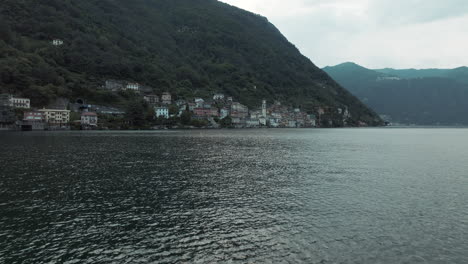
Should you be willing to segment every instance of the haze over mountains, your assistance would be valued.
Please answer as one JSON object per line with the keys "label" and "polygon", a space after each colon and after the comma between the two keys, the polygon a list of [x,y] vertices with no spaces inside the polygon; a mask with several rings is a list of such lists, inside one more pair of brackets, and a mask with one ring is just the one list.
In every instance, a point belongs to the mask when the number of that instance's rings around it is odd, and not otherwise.
{"label": "haze over mountains", "polygon": [[[376,114],[339,85],[303,55],[265,18],[214,0],[99,0],[20,0],[4,0],[0,6],[1,39],[0,44],[0,92],[12,91],[20,96],[31,97],[33,105],[40,107],[59,97],[72,99],[80,97],[94,103],[116,105],[126,104],[128,97],[98,89],[106,79],[120,79],[138,82],[151,87],[155,93],[169,91],[179,98],[207,97],[218,91],[232,96],[251,107],[260,106],[262,99],[279,100],[286,104],[314,113],[321,107],[328,110],[324,117],[338,126],[343,125],[337,110],[348,108],[352,116],[347,124],[356,125],[361,121],[371,125],[382,123]],[[63,40],[64,44],[60,46],[50,45],[53,39]]]}
{"label": "haze over mountains", "polygon": [[421,70],[411,69],[398,70],[394,69],[382,69],[372,70],[350,62],[323,68],[327,73],[339,83],[359,98],[379,114],[387,116],[388,120],[394,123],[424,125],[468,125],[468,67],[463,67],[452,69],[425,69]]}

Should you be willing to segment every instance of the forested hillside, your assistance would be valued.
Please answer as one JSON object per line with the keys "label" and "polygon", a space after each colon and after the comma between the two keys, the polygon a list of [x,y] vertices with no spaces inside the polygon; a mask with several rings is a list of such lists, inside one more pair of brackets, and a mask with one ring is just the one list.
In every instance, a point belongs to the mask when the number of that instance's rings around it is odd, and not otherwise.
{"label": "forested hillside", "polygon": [[[468,75],[458,74],[457,78],[441,77],[463,71],[453,71],[449,73],[437,69],[416,71],[392,70],[387,69],[384,73],[368,69],[353,63],[347,63],[331,67],[325,67],[325,71],[343,86],[380,114],[390,116],[392,121],[396,123],[424,125],[468,125],[468,85],[462,81]],[[395,75],[401,79],[394,79]]]}
{"label": "forested hillside", "polygon": [[[215,92],[223,92],[233,96],[249,106],[258,106],[261,99],[278,100],[311,112],[321,106],[333,109],[348,107],[352,114],[351,124],[363,121],[369,124],[380,124],[375,114],[306,58],[265,18],[214,0],[54,0],[2,0],[0,7],[0,73],[0,86],[2,90],[29,97],[35,106],[43,106],[58,97],[72,98],[83,97],[89,101],[104,104],[122,103],[125,99],[121,95],[98,89],[105,79],[119,79],[139,82],[153,88],[155,92],[169,91],[179,97],[208,96]],[[60,46],[50,45],[53,39],[63,40],[64,44]]]}
{"label": "forested hillside", "polygon": [[374,70],[377,72],[386,74],[396,76],[407,79],[423,78],[430,77],[448,78],[456,81],[468,84],[468,67],[461,67],[453,69],[395,69],[387,68]]}

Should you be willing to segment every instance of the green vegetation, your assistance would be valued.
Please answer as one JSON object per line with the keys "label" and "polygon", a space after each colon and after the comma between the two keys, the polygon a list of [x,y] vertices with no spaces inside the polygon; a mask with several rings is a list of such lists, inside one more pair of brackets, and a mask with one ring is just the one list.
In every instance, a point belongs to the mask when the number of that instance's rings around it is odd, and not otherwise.
{"label": "green vegetation", "polygon": [[[380,114],[390,115],[393,122],[422,125],[468,125],[468,83],[464,83],[462,79],[468,79],[468,70],[463,76],[461,68],[455,70],[450,74],[459,73],[458,78],[440,77],[445,70],[432,69],[428,70],[386,70],[390,75],[365,68],[352,63],[346,63],[323,69],[338,82]],[[379,77],[390,77],[395,76],[402,78],[415,77],[401,80],[378,80]]]}
{"label": "green vegetation", "polygon": [[409,79],[424,78],[446,78],[454,80],[459,82],[468,84],[468,67],[461,67],[453,69],[393,69],[389,68],[374,70],[377,72],[383,73],[389,75],[397,76],[401,78]]}
{"label": "green vegetation", "polygon": [[[132,118],[138,123],[141,118],[136,116],[136,106],[130,103],[134,98],[126,94],[109,92],[98,88],[107,79],[119,79],[138,82],[152,87],[155,93],[169,91],[180,98],[209,97],[215,92],[221,92],[233,96],[250,107],[257,106],[261,99],[279,100],[286,104],[312,112],[320,106],[332,109],[348,107],[352,114],[350,125],[363,121],[377,126],[382,121],[370,110],[307,59],[265,18],[214,0],[79,0],[3,0],[0,9],[0,92],[11,92],[31,98],[33,106],[44,106],[59,97],[74,99],[83,98],[92,103],[132,108]],[[64,45],[55,46],[50,43],[54,39],[64,40]]]}

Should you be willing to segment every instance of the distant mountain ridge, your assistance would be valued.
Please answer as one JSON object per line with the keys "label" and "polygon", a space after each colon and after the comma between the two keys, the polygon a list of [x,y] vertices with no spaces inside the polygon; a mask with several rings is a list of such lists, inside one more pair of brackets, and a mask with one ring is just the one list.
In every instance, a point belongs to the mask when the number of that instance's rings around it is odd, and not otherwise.
{"label": "distant mountain ridge", "polygon": [[339,83],[359,98],[378,113],[388,117],[390,121],[395,123],[425,125],[468,125],[468,67],[463,67],[452,69],[401,70],[390,69],[371,70],[354,63],[345,63],[323,69]]}
{"label": "distant mountain ridge", "polygon": [[447,78],[455,80],[464,83],[468,83],[468,67],[462,66],[464,67],[460,67],[452,69],[391,69],[393,68],[378,69],[374,70],[374,71],[407,79],[423,78],[432,77]]}

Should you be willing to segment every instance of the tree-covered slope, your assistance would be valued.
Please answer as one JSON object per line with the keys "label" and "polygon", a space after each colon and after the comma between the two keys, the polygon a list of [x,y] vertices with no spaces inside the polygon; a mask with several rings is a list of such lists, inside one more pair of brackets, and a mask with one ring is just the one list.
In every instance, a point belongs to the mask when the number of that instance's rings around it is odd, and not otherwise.
{"label": "tree-covered slope", "polygon": [[460,67],[453,69],[394,69],[390,68],[380,69],[374,70],[377,72],[397,76],[402,78],[409,79],[432,77],[447,78],[452,79],[456,81],[468,84],[468,67]]}
{"label": "tree-covered slope", "polygon": [[388,75],[368,69],[352,62],[348,62],[333,66],[329,66],[322,69],[329,74],[334,80],[343,85],[343,83],[347,85],[344,87],[354,94],[361,88],[368,86],[363,84],[371,84],[376,82],[379,77],[387,77]]}
{"label": "tree-covered slope", "polygon": [[[421,71],[419,74],[425,74],[414,78],[406,78],[415,75],[404,75],[398,74],[399,70],[386,71],[383,73],[367,69],[361,66],[354,64],[346,64],[345,67],[342,65],[324,68],[328,73],[344,87],[353,93],[370,107],[380,114],[391,116],[393,122],[408,124],[429,125],[453,125],[457,124],[468,125],[468,85],[455,79],[444,77],[440,77],[440,71],[436,70]],[[385,79],[391,75],[398,76],[403,78],[399,80]],[[431,77],[430,71],[434,73]]]}
{"label": "tree-covered slope", "polygon": [[[311,111],[323,105],[331,109],[349,107],[353,117],[352,123],[357,124],[360,120],[374,125],[380,122],[376,115],[352,95],[336,83],[306,58],[265,18],[214,0],[55,0],[2,0],[0,7],[1,38],[0,43],[0,87],[32,98],[36,106],[43,105],[57,97],[83,97],[94,102],[111,104],[123,100],[117,95],[96,88],[107,78],[135,81],[153,87],[155,92],[170,91],[180,97],[208,96],[215,92],[223,92],[238,98],[241,102],[250,106],[258,106],[261,99],[276,100]],[[50,42],[55,38],[63,40],[65,45],[55,47]]]}

